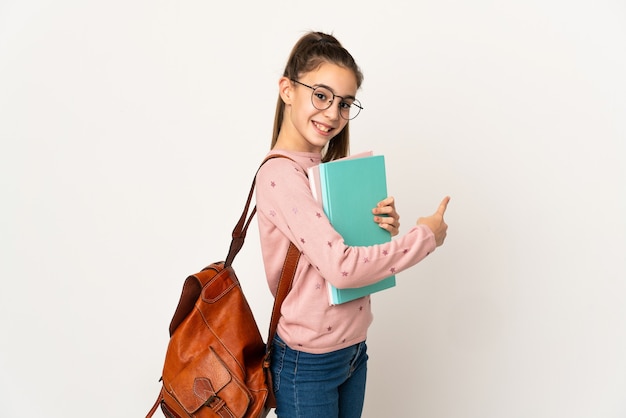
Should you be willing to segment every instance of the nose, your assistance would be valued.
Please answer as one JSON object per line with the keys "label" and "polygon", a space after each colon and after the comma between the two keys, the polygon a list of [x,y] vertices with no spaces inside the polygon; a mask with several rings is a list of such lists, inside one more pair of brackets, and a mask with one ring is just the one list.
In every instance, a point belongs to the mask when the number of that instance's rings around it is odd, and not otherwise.
{"label": "nose", "polygon": [[331,103],[331,104],[324,112],[325,116],[331,120],[335,120],[339,119],[340,115],[340,107],[339,109],[340,103],[336,100]]}

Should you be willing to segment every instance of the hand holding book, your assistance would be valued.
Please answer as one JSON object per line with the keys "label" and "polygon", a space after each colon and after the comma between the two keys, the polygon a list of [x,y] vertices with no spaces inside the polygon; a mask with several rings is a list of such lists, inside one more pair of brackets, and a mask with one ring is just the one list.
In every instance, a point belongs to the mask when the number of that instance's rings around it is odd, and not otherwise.
{"label": "hand holding book", "polygon": [[371,210],[374,215],[375,215],[374,220],[382,228],[388,231],[392,237],[398,235],[400,226],[399,219],[400,217],[395,208],[395,198],[390,196],[379,202],[377,206]]}

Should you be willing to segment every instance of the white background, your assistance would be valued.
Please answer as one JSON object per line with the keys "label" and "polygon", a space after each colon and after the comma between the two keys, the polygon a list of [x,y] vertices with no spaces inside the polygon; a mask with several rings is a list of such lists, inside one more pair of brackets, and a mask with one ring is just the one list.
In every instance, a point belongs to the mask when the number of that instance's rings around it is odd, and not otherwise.
{"label": "white background", "polygon": [[[293,43],[308,29],[333,32],[354,55],[366,75],[360,96],[366,110],[352,123],[352,152],[372,150],[387,157],[389,190],[397,199],[404,232],[421,216],[431,214],[445,194],[453,197],[446,218],[450,226],[447,243],[425,262],[398,276],[398,287],[374,297],[375,321],[369,335],[370,365],[365,417],[483,418],[626,417],[626,4],[621,0],[578,1],[552,0],[509,1],[303,2],[283,1],[241,2],[116,0],[104,2],[69,0],[45,1],[4,0],[0,2],[0,400],[3,417],[143,417],[154,402],[168,338],[167,329],[186,276],[225,256],[231,230],[241,210],[254,170],[268,149],[279,77]],[[262,271],[255,223],[235,266],[263,331],[267,327],[271,300]]]}

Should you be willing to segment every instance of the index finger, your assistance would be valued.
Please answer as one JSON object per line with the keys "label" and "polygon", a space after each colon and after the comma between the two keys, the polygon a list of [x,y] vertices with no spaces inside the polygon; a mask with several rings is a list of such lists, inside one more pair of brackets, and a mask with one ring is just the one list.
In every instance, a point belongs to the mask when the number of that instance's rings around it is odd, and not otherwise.
{"label": "index finger", "polygon": [[436,212],[442,216],[443,216],[447,208],[447,206],[450,200],[450,196],[446,196],[442,201],[439,206]]}

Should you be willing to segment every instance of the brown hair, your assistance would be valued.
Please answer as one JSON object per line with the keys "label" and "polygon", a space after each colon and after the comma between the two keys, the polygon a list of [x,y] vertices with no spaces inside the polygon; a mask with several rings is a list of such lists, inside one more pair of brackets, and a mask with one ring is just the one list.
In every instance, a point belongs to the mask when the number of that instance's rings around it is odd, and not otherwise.
{"label": "brown hair", "polygon": [[[324,63],[329,63],[344,67],[353,71],[357,82],[357,89],[362,85],[363,75],[351,54],[346,50],[334,36],[319,32],[309,32],[300,38],[293,48],[288,59],[283,75],[288,78],[297,80],[301,75],[317,68]],[[349,149],[349,121],[342,131],[333,138],[329,143],[322,159],[324,162],[347,156]],[[276,109],[271,147],[276,144],[283,120],[285,105],[279,94]]]}

